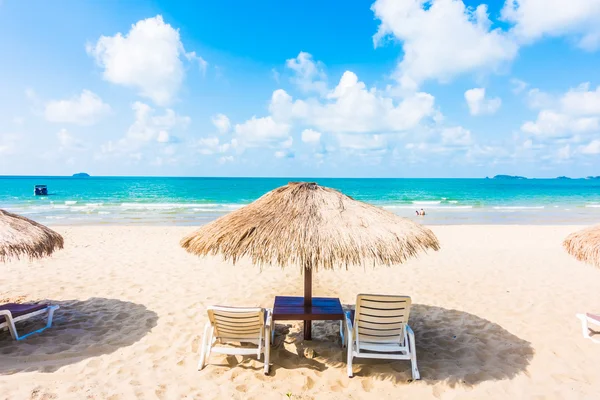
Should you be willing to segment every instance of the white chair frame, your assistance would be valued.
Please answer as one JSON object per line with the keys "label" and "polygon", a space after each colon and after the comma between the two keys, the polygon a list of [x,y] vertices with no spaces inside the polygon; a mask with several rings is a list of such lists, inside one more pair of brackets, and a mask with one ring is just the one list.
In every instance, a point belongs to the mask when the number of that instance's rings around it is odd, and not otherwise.
{"label": "white chair frame", "polygon": [[[273,328],[273,323],[270,309],[211,306],[207,308],[209,315],[209,320],[206,325],[204,331],[204,335],[201,344],[201,350],[200,359],[198,365],[198,370],[202,370],[208,362],[211,352],[230,355],[256,355],[259,360],[264,353],[264,372],[266,376],[269,372],[270,352],[270,346],[271,332]],[[260,321],[260,327],[258,335],[254,336],[244,333],[243,326],[235,326],[234,321],[228,329],[231,329],[234,333],[228,335],[218,334],[219,330],[219,323],[214,316],[217,315],[224,318],[230,317],[232,321],[240,315],[248,315],[254,313],[257,315],[255,321]],[[231,344],[232,343],[251,343],[256,345],[256,348],[225,347],[217,345],[225,343]]]}
{"label": "white chair frame", "polygon": [[[0,329],[4,330],[8,329],[13,339],[20,341],[34,334],[44,331],[52,325],[54,311],[60,308],[58,305],[51,305],[46,308],[22,315],[14,318],[10,310],[0,310],[0,316],[5,316],[5,322],[0,323]],[[19,335],[15,323],[22,321],[44,314],[44,313],[48,313],[46,326],[23,335]]]}
{"label": "white chair frame", "polygon": [[[576,314],[576,317],[580,319],[582,323],[582,331],[583,337],[590,340],[595,343],[600,343],[600,339],[594,339],[591,333],[600,337],[600,321],[594,318],[592,318],[587,314]],[[598,326],[598,330],[593,330],[595,329],[590,328],[590,325]]]}
{"label": "white chair frame", "polygon": [[[357,297],[355,317],[351,321],[351,312],[346,311],[347,343],[347,372],[349,377],[353,377],[353,358],[389,359],[394,360],[410,360],[413,380],[421,379],[417,366],[415,336],[413,331],[407,323],[410,310],[411,300],[409,296],[392,296],[359,294]],[[365,334],[359,332],[358,320],[362,314],[361,303],[369,302],[369,305],[380,304],[377,308],[368,306],[369,318],[369,328],[360,327],[361,329],[373,332],[392,333],[389,339],[383,337],[360,341]],[[404,304],[406,308],[402,318],[398,317],[399,313],[395,308],[399,304]],[[390,317],[395,319],[393,329],[385,326]]]}

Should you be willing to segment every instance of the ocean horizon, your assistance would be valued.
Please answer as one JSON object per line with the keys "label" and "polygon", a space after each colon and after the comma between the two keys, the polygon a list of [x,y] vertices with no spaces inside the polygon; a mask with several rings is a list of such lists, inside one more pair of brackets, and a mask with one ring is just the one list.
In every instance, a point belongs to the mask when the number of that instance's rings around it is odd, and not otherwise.
{"label": "ocean horizon", "polygon": [[[300,177],[278,178],[198,177],[104,177],[98,176],[81,178],[68,176],[0,176],[0,208],[23,215],[42,223],[51,225],[96,224],[201,225],[250,203],[265,193],[290,181],[310,181],[339,190],[356,199],[376,205],[402,216],[430,225],[473,224],[589,224],[600,221],[600,179],[548,179],[542,178],[520,179],[449,178],[306,178]],[[33,187],[40,184],[48,186],[48,196],[34,196]],[[419,217],[414,211],[425,209],[427,216]]]}

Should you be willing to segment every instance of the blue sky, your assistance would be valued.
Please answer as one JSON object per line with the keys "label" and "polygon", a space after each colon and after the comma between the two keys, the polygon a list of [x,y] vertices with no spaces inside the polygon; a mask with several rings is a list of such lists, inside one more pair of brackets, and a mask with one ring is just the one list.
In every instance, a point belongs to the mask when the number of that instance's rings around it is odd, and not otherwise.
{"label": "blue sky", "polygon": [[93,175],[375,177],[478,177],[503,173],[542,177],[600,175],[600,0],[554,0],[551,8],[545,0],[468,1],[452,0],[303,1],[299,2],[263,1],[176,2],[158,1],[99,2],[2,0],[0,4],[0,174],[69,174],[83,170]]}

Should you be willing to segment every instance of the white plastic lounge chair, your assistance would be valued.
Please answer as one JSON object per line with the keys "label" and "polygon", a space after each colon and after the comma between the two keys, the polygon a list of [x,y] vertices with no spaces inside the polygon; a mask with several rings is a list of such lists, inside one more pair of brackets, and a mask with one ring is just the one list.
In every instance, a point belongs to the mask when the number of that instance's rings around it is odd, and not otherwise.
{"label": "white plastic lounge chair", "polygon": [[[592,335],[598,335],[600,338],[600,315],[591,314],[587,313],[585,314],[576,314],[576,317],[580,319],[582,323],[582,329],[583,337],[591,340],[595,343],[600,343],[600,339],[596,339],[592,338]],[[590,324],[599,327],[595,330],[589,327]]]}
{"label": "white plastic lounge chair", "polygon": [[355,311],[346,311],[347,341],[348,345],[347,352],[347,369],[349,378],[353,376],[352,366],[354,357],[363,358],[402,360],[410,360],[411,362],[413,380],[419,380],[420,376],[417,365],[414,333],[408,324],[411,301],[409,296],[395,296],[359,294],[357,298]]}
{"label": "white plastic lounge chair", "polygon": [[[9,304],[0,305],[0,330],[4,330],[8,329],[13,339],[18,340],[16,341],[22,340],[32,335],[43,331],[52,325],[54,311],[60,308],[58,305],[39,304],[25,304],[7,303]],[[15,325],[15,323],[21,321],[40,315],[45,313],[48,314],[46,326],[34,331],[21,336],[19,335]]]}
{"label": "white plastic lounge chair", "polygon": [[[205,327],[201,348],[200,360],[198,366],[199,370],[203,369],[209,359],[211,352],[232,355],[251,355],[256,354],[259,360],[264,352],[264,373],[269,374],[270,343],[272,324],[271,311],[263,308],[250,308],[228,307],[211,306],[207,308],[209,320]],[[249,348],[217,346],[217,344],[230,344],[251,343],[256,344],[258,348]]]}

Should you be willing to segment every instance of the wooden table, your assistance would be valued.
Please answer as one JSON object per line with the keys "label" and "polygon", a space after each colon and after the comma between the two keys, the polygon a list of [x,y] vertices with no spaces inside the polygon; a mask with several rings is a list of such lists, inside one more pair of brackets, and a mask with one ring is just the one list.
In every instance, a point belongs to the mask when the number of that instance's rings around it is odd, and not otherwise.
{"label": "wooden table", "polygon": [[311,321],[318,320],[340,320],[340,333],[342,340],[342,346],[344,343],[344,327],[345,315],[340,300],[336,298],[313,297],[310,305],[305,305],[305,299],[302,297],[276,296],[273,309],[272,316],[273,321],[282,320],[300,320],[304,321],[304,340],[311,340]]}

